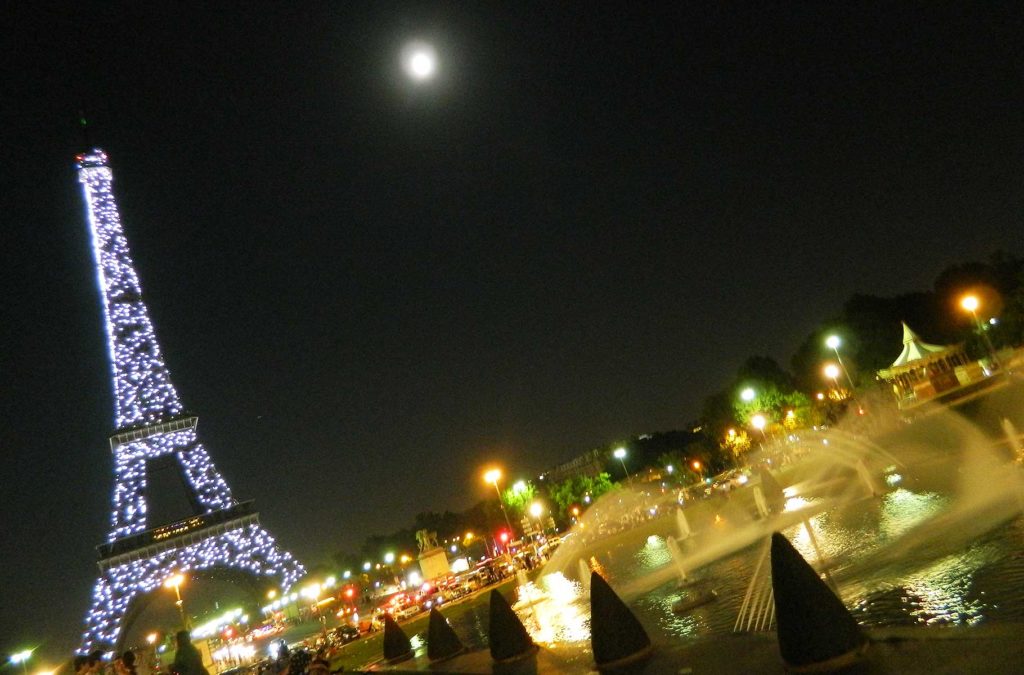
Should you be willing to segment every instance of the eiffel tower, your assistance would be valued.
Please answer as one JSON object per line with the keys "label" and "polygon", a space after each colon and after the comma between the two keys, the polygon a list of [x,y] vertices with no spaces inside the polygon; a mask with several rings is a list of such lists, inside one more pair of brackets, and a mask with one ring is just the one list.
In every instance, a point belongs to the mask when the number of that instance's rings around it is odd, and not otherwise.
{"label": "eiffel tower", "polygon": [[[157,589],[174,574],[192,574],[216,568],[232,568],[260,577],[272,577],[286,590],[306,573],[300,563],[289,553],[279,548],[269,533],[260,526],[253,501],[237,502],[197,437],[197,417],[186,412],[171,381],[142,297],[112,188],[113,174],[104,151],[96,149],[76,156],[79,179],[83,187],[99,283],[103,296],[109,351],[114,381],[116,429],[109,439],[115,468],[112,522],[107,542],[98,547],[100,574],[85,622],[81,654],[98,648],[119,649],[133,601]],[[194,515],[178,522],[149,523],[146,515],[147,463],[156,460],[172,464],[179,468]]]}

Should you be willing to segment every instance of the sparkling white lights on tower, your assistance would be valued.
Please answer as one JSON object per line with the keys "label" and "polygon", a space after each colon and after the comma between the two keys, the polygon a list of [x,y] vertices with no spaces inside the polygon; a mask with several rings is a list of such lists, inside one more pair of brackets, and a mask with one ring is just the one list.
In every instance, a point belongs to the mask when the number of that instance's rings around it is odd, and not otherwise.
{"label": "sparkling white lights on tower", "polygon": [[[115,420],[117,431],[111,439],[115,470],[112,522],[108,542],[114,542],[147,531],[146,478],[147,461],[170,455],[176,458],[197,507],[205,514],[230,508],[237,503],[196,436],[196,417],[186,416],[165,364],[141,292],[112,189],[113,178],[106,154],[99,149],[78,156],[79,179],[83,188],[105,318],[115,397]],[[230,567],[261,576],[274,576],[285,591],[306,571],[289,553],[278,548],[271,536],[254,521],[230,521],[225,530],[193,533],[156,554],[140,552],[104,568],[94,590],[80,653],[117,644],[131,602],[140,595],[154,590],[173,573],[205,570],[214,567]]]}

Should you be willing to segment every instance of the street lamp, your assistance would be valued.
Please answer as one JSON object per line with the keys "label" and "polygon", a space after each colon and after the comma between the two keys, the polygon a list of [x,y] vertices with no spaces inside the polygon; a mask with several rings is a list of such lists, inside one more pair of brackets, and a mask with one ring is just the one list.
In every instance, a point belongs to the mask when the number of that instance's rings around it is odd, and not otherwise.
{"label": "street lamp", "polygon": [[182,627],[186,630],[190,629],[189,623],[183,607],[183,601],[180,592],[180,586],[184,583],[185,579],[182,574],[175,574],[164,581],[163,586],[166,588],[173,588],[176,595],[176,604],[178,608],[182,623]]}
{"label": "street lamp", "polygon": [[765,428],[767,425],[767,419],[762,413],[757,413],[751,417],[750,421],[752,426],[760,431],[764,441],[768,440],[765,433]]}
{"label": "street lamp", "polygon": [[10,655],[10,662],[16,664],[21,663],[23,669],[23,673],[27,674],[27,662],[32,654],[32,650],[23,650],[23,651]]}
{"label": "street lamp", "polygon": [[960,302],[961,308],[969,312],[972,316],[978,331],[981,335],[987,349],[991,357],[994,366],[1001,369],[1001,364],[988,334],[977,313],[981,305],[979,298],[971,293],[963,297]]}
{"label": "street lamp", "polygon": [[700,481],[703,482],[703,477],[702,466],[701,462],[697,460],[692,460],[691,466],[696,473],[697,471]]}
{"label": "street lamp", "polygon": [[631,478],[627,468],[624,462],[624,459],[627,454],[627,450],[623,447],[620,447],[615,450],[613,454],[615,458],[619,459],[622,466],[626,475],[627,481],[631,480]]}
{"label": "street lamp", "polygon": [[529,511],[537,522],[538,527],[538,531],[535,535],[534,540],[534,544],[535,554],[539,563],[541,558],[540,554],[538,541],[540,534],[543,530],[543,526],[541,522],[541,516],[543,513],[543,506],[540,502],[536,501],[530,504]]}
{"label": "street lamp", "polygon": [[[509,529],[510,537],[513,529],[502,499],[500,490],[498,486],[498,482],[503,474],[499,468],[493,468],[484,473],[484,480],[494,486],[498,499],[500,507]],[[511,563],[511,554],[506,545],[506,552]]]}
{"label": "street lamp", "polygon": [[740,397],[742,401],[747,402],[751,402],[755,399],[757,395],[755,390],[750,387],[745,387],[740,393]]}
{"label": "street lamp", "polygon": [[839,391],[838,378],[840,370],[836,364],[828,363],[823,367],[823,374],[828,378],[832,380],[838,396]]}
{"label": "street lamp", "polygon": [[843,361],[839,352],[839,347],[841,344],[841,340],[838,335],[828,335],[825,342],[826,346],[835,352],[838,362],[850,386],[851,393],[854,391],[854,385],[852,379]]}

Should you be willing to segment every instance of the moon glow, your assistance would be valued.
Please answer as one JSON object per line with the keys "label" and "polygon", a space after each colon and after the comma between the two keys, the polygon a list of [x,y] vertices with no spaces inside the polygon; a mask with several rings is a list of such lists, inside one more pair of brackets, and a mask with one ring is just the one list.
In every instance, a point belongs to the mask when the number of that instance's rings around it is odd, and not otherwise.
{"label": "moon glow", "polygon": [[403,65],[408,75],[414,80],[421,81],[430,79],[437,72],[437,56],[433,48],[424,44],[414,44],[406,47],[403,56]]}

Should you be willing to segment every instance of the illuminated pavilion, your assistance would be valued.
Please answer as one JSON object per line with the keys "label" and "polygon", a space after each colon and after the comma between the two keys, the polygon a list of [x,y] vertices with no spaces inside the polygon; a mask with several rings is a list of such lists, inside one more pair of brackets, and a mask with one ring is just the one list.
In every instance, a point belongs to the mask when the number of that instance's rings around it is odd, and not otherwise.
{"label": "illuminated pavilion", "polygon": [[890,385],[901,409],[908,409],[929,400],[946,397],[984,379],[987,374],[977,362],[971,360],[966,354],[963,343],[945,346],[935,345],[925,342],[903,321],[903,349],[890,368],[877,371],[878,377]]}

